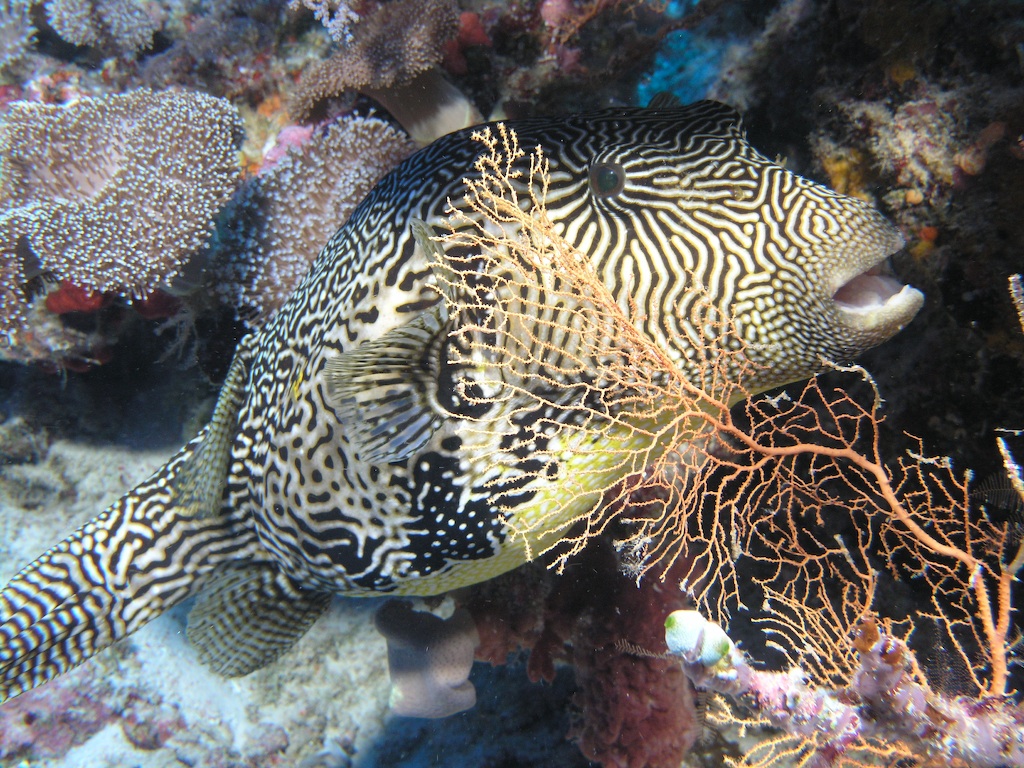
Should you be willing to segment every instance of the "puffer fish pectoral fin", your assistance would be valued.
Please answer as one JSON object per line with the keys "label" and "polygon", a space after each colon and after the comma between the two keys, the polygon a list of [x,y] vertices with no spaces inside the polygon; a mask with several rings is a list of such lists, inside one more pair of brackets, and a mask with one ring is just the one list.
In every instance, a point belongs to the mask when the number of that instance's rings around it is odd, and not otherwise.
{"label": "puffer fish pectoral fin", "polygon": [[292,647],[330,605],[331,593],[306,591],[295,588],[273,564],[262,563],[238,567],[228,567],[214,574],[202,590],[189,614],[187,636],[198,652],[201,661],[214,671],[227,677],[241,676],[266,666]]}
{"label": "puffer fish pectoral fin", "polygon": [[446,414],[432,393],[436,393],[442,347],[447,338],[447,310],[443,304],[438,304],[409,322],[355,348],[328,359],[325,368],[327,399],[345,428],[345,434],[365,460],[389,462],[406,460],[425,444],[441,425]]}
{"label": "puffer fish pectoral fin", "polygon": [[246,380],[248,370],[245,353],[239,351],[233,359],[222,387],[204,438],[176,475],[173,486],[177,496],[175,502],[182,514],[197,517],[209,517],[219,512],[227,474],[232,443],[236,433],[239,411],[244,401]]}
{"label": "puffer fish pectoral fin", "polygon": [[155,474],[20,571],[0,593],[0,703],[62,674],[129,634],[190,595],[197,580],[226,560],[266,557],[251,526],[242,516],[223,515],[196,517],[191,510],[180,510],[174,503],[177,472],[187,464],[208,434],[205,430]]}

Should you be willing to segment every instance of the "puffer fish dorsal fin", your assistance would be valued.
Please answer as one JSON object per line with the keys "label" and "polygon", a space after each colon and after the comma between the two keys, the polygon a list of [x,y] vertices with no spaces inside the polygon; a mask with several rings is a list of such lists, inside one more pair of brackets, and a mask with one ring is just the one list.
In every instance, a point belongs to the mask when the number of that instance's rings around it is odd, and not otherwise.
{"label": "puffer fish dorsal fin", "polygon": [[411,321],[349,351],[328,359],[325,369],[327,399],[345,428],[345,433],[364,459],[372,461],[395,462],[407,459],[423,446],[439,428],[446,413],[433,396],[439,374],[441,347],[447,336],[448,313],[442,302]]}
{"label": "puffer fish dorsal fin", "polygon": [[324,612],[332,600],[330,593],[300,590],[292,586],[274,565],[257,564],[240,567],[230,567],[214,574],[198,597],[188,616],[187,636],[198,652],[201,662],[217,673],[227,677],[241,676],[262,668],[290,649]]}
{"label": "puffer fish dorsal fin", "polygon": [[656,110],[678,108],[682,106],[682,102],[675,94],[665,91],[660,91],[653,96],[645,109]]}
{"label": "puffer fish dorsal fin", "polygon": [[212,416],[202,441],[180,469],[172,483],[176,504],[182,515],[200,518],[211,517],[219,511],[228,471],[229,456],[237,425],[239,411],[244,401],[246,378],[248,372],[244,354],[238,352],[233,359],[222,387]]}

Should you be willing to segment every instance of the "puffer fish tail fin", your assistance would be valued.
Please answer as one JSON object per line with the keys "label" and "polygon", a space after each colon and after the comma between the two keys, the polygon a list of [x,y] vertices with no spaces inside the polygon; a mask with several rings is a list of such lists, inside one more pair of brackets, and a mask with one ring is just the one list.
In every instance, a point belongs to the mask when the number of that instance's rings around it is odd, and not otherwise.
{"label": "puffer fish tail fin", "polygon": [[221,509],[220,498],[225,484],[232,428],[236,421],[243,377],[236,371],[229,375],[210,424],[155,474],[20,571],[0,593],[0,703],[73,668],[189,596],[200,579],[225,561],[237,558],[259,559],[262,551],[254,530],[244,517]]}
{"label": "puffer fish tail fin", "polygon": [[229,677],[241,676],[261,668],[275,660],[294,645],[326,610],[332,599],[331,593],[299,590],[273,565],[266,562],[251,565],[225,568],[213,576],[204,587],[189,614],[187,634],[190,642],[197,650],[201,661],[216,673]]}

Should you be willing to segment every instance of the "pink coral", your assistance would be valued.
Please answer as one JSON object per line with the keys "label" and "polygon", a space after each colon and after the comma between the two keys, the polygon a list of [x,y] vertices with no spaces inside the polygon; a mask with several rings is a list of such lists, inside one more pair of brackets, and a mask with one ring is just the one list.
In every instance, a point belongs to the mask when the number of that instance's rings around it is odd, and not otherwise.
{"label": "pink coral", "polygon": [[7,703],[0,711],[0,758],[22,757],[49,758],[62,756],[73,746],[81,744],[116,718],[116,714],[110,702],[109,687],[88,672],[82,672],[51,685],[34,690],[15,700]]}
{"label": "pink coral", "polygon": [[[946,696],[929,688],[920,677],[920,668],[908,646],[874,618],[866,617],[856,629],[857,666],[847,686],[834,689],[814,684],[814,676],[797,667],[779,673],[760,669],[725,635],[723,628],[700,617],[695,610],[671,614],[665,626],[670,652],[682,659],[685,673],[701,689],[718,692],[736,700],[760,718],[800,741],[800,749],[812,766],[865,765],[856,756],[871,751],[871,741],[884,745],[887,755],[928,756],[929,765],[969,765],[975,768],[1024,766],[1024,708],[1009,696],[979,699]],[[708,634],[720,641],[710,659],[704,652]]]}

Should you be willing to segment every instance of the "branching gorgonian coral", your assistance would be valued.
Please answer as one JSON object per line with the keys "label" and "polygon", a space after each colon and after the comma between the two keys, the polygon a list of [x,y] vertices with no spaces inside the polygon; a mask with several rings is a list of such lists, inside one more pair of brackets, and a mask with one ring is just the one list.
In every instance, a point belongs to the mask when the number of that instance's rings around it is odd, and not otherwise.
{"label": "branching gorgonian coral", "polygon": [[[742,710],[718,710],[718,719],[784,727],[784,733],[753,748],[743,765],[860,766],[880,757],[892,761],[919,753],[981,765],[1022,764],[1022,710],[1007,694],[1013,643],[1012,588],[1024,563],[1024,548],[1010,521],[972,509],[968,475],[957,474],[949,459],[928,456],[919,443],[893,464],[882,458],[880,398],[865,406],[849,392],[812,380],[797,399],[784,394],[749,398],[744,383],[757,377],[726,317],[710,314],[686,374],[654,343],[639,332],[641,308],[615,302],[587,259],[562,240],[545,212],[546,164],[537,150],[526,172],[514,136],[502,129],[480,133],[486,148],[466,197],[483,224],[455,212],[434,268],[451,313],[461,319],[452,336],[462,364],[474,366],[478,390],[458,393],[514,420],[516,411],[541,406],[547,416],[535,420],[534,435],[506,448],[531,450],[539,475],[557,470],[561,459],[544,448],[548,428],[575,434],[557,447],[591,457],[534,519],[509,521],[515,536],[552,528],[538,543],[560,567],[592,537],[608,532],[616,537],[625,568],[637,578],[664,577],[670,565],[702,615],[696,631],[670,643],[692,669],[695,684],[735,695],[741,705],[754,703],[755,717],[745,719]],[[772,678],[775,687],[758,691],[745,661],[724,630],[752,593],[761,596],[760,626],[795,670]],[[929,690],[925,674],[904,640],[914,626],[939,626],[951,651],[969,672],[969,699],[953,703]],[[877,613],[878,567],[889,567],[889,579],[915,578],[930,605],[905,626]],[[782,709],[799,698],[805,676],[816,690],[836,692],[819,700],[820,723],[805,727],[805,713]],[[931,732],[905,731],[914,705],[916,723],[932,722]],[[1020,487],[1020,470],[1005,451],[1007,469]],[[842,369],[856,381],[870,378],[859,366]],[[501,430],[502,421],[482,418],[479,430]],[[1017,307],[1024,314],[1017,280]],[[708,682],[721,671],[721,685]]]}

